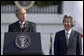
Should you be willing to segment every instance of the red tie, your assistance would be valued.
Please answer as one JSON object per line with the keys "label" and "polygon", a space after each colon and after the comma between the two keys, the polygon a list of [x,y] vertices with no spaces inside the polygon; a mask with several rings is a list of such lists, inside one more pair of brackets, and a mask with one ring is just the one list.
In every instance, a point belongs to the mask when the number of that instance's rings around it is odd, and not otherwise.
{"label": "red tie", "polygon": [[21,23],[21,30],[23,33],[23,28],[24,26],[22,22]]}

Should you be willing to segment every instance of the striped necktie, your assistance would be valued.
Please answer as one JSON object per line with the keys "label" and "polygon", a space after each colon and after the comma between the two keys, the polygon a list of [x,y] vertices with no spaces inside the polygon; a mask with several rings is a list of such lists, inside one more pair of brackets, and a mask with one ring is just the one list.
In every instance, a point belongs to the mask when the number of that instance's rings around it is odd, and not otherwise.
{"label": "striped necktie", "polygon": [[21,32],[23,32],[24,25],[25,24],[21,23]]}

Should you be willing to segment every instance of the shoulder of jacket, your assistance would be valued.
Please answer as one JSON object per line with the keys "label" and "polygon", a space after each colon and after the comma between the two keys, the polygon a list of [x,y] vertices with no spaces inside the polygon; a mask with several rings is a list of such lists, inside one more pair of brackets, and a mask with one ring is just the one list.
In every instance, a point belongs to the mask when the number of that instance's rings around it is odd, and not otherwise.
{"label": "shoulder of jacket", "polygon": [[16,24],[18,21],[15,22],[10,24],[9,25],[9,26],[16,25]]}
{"label": "shoulder of jacket", "polygon": [[35,23],[30,21],[26,21],[30,24],[37,24]]}
{"label": "shoulder of jacket", "polygon": [[81,36],[81,33],[77,31],[73,30],[71,30],[77,34],[80,34]]}
{"label": "shoulder of jacket", "polygon": [[63,30],[59,30],[61,31],[56,32],[56,34],[59,34],[65,31]]}

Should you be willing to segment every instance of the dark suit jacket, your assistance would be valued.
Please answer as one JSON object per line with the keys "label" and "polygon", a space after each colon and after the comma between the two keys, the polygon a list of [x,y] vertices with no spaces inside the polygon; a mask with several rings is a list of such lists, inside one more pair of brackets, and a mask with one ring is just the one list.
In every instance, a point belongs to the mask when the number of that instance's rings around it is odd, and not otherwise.
{"label": "dark suit jacket", "polygon": [[69,40],[68,46],[67,44],[65,34],[65,30],[63,30],[58,32],[57,32],[55,36],[54,45],[54,55],[81,55],[82,49],[81,35],[79,32],[72,30],[71,33]]}
{"label": "dark suit jacket", "polygon": [[[36,24],[32,22],[28,21],[26,21],[25,24],[26,27],[24,27],[23,32],[36,32]],[[9,27],[8,32],[21,32],[21,28],[18,20],[17,22],[15,22],[9,25]]]}

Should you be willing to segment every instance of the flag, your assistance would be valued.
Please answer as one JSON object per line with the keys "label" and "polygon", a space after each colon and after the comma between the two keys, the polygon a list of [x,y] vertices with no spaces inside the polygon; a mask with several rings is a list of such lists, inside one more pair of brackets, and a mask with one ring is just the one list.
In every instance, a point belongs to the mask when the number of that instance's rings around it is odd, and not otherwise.
{"label": "flag", "polygon": [[83,37],[83,35],[80,36]]}
{"label": "flag", "polygon": [[83,35],[83,1],[74,1],[74,7],[72,11],[72,16],[74,17],[76,25],[73,27],[73,29],[79,32]]}
{"label": "flag", "polygon": [[52,55],[52,42],[53,34],[51,32],[50,37],[50,43],[49,54]]}
{"label": "flag", "polygon": [[83,1],[74,1],[74,6],[72,12],[72,16],[74,17],[76,25],[73,27],[73,29],[81,33],[82,45],[82,56],[83,54]]}

